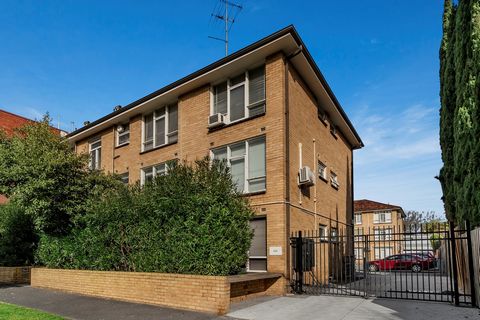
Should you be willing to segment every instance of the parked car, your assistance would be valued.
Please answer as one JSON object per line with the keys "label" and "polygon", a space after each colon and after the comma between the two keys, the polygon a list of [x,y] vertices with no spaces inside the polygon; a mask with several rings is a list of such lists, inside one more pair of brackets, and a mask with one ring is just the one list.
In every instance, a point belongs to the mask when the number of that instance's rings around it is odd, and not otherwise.
{"label": "parked car", "polygon": [[369,271],[373,272],[376,271],[403,270],[410,270],[413,272],[419,272],[422,270],[427,270],[435,265],[435,258],[428,257],[422,256],[415,254],[398,254],[394,255],[388,256],[382,259],[374,260],[369,262]]}

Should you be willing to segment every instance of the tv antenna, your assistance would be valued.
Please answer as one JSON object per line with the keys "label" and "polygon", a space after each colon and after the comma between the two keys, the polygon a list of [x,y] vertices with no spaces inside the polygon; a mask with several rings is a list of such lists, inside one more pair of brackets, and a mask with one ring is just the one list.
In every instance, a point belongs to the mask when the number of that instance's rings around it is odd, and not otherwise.
{"label": "tv antenna", "polygon": [[[225,32],[224,38],[222,38],[211,36],[207,36],[210,38],[216,40],[221,41],[225,43],[225,56],[228,56],[229,32],[233,25],[239,12],[243,9],[243,6],[228,0],[219,0],[213,11],[211,15],[211,19],[215,19],[215,21],[224,21],[224,34]],[[230,7],[230,12],[228,11]]]}

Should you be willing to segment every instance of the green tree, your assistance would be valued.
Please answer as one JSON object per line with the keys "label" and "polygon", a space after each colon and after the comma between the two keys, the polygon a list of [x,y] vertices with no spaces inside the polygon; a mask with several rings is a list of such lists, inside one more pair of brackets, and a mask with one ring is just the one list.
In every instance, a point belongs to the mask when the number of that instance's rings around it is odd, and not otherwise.
{"label": "green tree", "polygon": [[221,275],[225,275],[238,273],[246,261],[252,235],[249,225],[253,212],[244,196],[238,193],[227,168],[224,163],[215,162],[211,165],[208,158],[191,165],[187,163],[171,164],[167,175],[157,177],[153,182],[141,187],[137,185],[113,190],[98,201],[92,201],[85,215],[77,220],[71,235],[64,237],[43,237],[40,243],[38,254],[38,261],[50,267],[104,270],[113,270]]}
{"label": "green tree", "polygon": [[480,193],[478,192],[480,185],[480,112],[479,108],[480,100],[480,2],[476,0],[461,0],[456,7],[452,5],[451,1],[447,0],[445,4],[444,19],[444,33],[440,50],[440,57],[441,67],[440,71],[442,108],[441,106],[440,140],[444,165],[439,176],[444,194],[443,198],[447,215],[450,219],[460,223],[465,220],[469,220],[475,224],[480,224]]}

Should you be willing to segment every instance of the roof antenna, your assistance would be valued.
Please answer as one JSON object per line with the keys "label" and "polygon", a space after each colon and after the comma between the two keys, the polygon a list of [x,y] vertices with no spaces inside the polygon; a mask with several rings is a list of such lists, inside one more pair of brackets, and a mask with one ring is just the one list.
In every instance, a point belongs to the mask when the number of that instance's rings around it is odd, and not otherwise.
{"label": "roof antenna", "polygon": [[[243,6],[239,4],[226,0],[219,0],[219,4],[218,2],[214,9],[211,15],[211,19],[215,19],[215,21],[220,21],[218,20],[224,21],[225,27],[224,25],[224,30],[225,34],[224,38],[220,38],[212,36],[207,36],[211,39],[221,41],[225,43],[225,56],[229,55],[228,54],[228,46],[229,40],[228,36],[229,32],[235,21],[238,14],[243,8]],[[229,16],[229,7],[232,9],[230,13],[230,17]],[[223,3],[224,7],[221,7]],[[223,12],[221,12],[223,8]]]}

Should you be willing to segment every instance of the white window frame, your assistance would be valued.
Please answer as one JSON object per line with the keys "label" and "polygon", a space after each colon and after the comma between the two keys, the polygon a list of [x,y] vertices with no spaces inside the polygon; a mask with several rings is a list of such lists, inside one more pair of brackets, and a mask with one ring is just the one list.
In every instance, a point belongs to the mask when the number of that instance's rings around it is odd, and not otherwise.
{"label": "white window frame", "polygon": [[[102,141],[101,137],[99,137],[89,142],[89,168],[92,170],[100,170],[101,168],[101,151],[102,147],[101,143]],[[95,158],[97,159],[96,164],[92,163],[92,152],[95,152],[96,156]],[[92,149],[92,145],[97,143],[100,142],[100,146],[93,148]]]}
{"label": "white window frame", "polygon": [[322,161],[318,160],[317,163],[318,170],[318,174],[319,178],[325,181],[328,181],[327,172],[327,166]]}
{"label": "white window frame", "polygon": [[[374,254],[375,260],[384,259],[389,256],[393,255],[394,249],[393,251],[393,247],[390,246],[386,247],[381,246],[383,247],[374,247]],[[381,257],[382,255],[383,252],[383,257]],[[388,251],[388,255],[387,253]]]}
{"label": "white window frame", "polygon": [[339,184],[338,180],[338,176],[334,171],[330,171],[330,181],[333,188],[338,189],[339,189],[340,184]]}
{"label": "white window frame", "polygon": [[[178,136],[177,137],[177,141],[173,142],[169,142],[169,137],[176,134],[178,135],[178,112],[179,112],[178,103],[174,103],[167,105],[163,106],[150,113],[144,114],[142,118],[142,143],[141,150],[142,152],[151,150],[170,144],[178,142]],[[145,124],[146,126],[145,118],[152,114],[152,120],[153,133],[152,140],[152,147],[148,149],[145,149],[145,145],[147,141],[145,141],[146,132],[145,131]],[[165,119],[164,138],[164,143],[160,145],[156,145],[156,121],[163,118]],[[177,106],[177,130],[168,133],[170,107],[174,107],[172,106]],[[165,113],[157,116],[157,113],[161,108],[165,108]]]}
{"label": "white window frame", "polygon": [[[122,124],[118,125],[128,126],[128,129],[122,132],[121,133],[116,130],[116,146],[119,147],[124,145],[129,144],[130,140],[130,124],[128,123],[124,124]],[[118,142],[120,141],[120,137],[125,135],[128,134],[129,136],[128,140],[126,142],[122,143]],[[118,129],[118,126],[117,127]]]}
{"label": "white window frame", "polygon": [[361,225],[362,223],[362,218],[363,218],[361,213],[355,213],[354,216],[354,221],[356,225]]}
{"label": "white window frame", "polygon": [[393,228],[375,228],[374,230],[375,240],[384,241],[388,241],[392,239],[392,236]]}
{"label": "white window frame", "polygon": [[327,241],[328,239],[328,229],[327,225],[321,224],[319,224],[319,237],[321,241]]}
{"label": "white window frame", "polygon": [[[374,212],[374,224],[392,223],[392,212],[390,211],[377,211],[379,212]],[[389,217],[389,219],[386,218]]]}
{"label": "white window frame", "polygon": [[[162,174],[164,175],[168,173],[168,168],[169,170],[168,163],[169,162],[164,162],[141,168],[141,176],[140,185],[143,186],[145,185],[146,170],[152,169],[152,179],[155,179],[157,175]],[[164,169],[162,170],[158,170],[158,167],[163,165],[164,167]]]}
{"label": "white window frame", "polygon": [[[231,167],[231,161],[241,159],[243,156],[237,156],[232,158],[231,153],[231,147],[244,143],[245,147],[245,154],[243,155],[244,163],[244,190],[241,192],[244,194],[262,192],[266,192],[267,183],[267,179],[266,175],[267,171],[266,152],[266,140],[265,136],[260,136],[245,140],[236,142],[216,148],[210,150],[210,159],[214,160],[214,151],[219,149],[226,148],[227,150],[227,155],[226,162],[229,168]],[[265,146],[265,175],[251,178],[249,176],[249,143],[259,139],[263,139]],[[265,179],[265,188],[260,190],[252,191],[249,190],[249,183],[256,180],[260,180]]]}
{"label": "white window frame", "polygon": [[[250,117],[250,108],[266,102],[266,92],[265,93],[265,99],[250,104],[249,99],[250,98],[249,91],[249,71],[251,71],[261,67],[261,65],[244,72],[244,81],[239,83],[232,86],[230,84],[231,80],[241,75],[241,73],[224,81],[219,82],[211,85],[210,90],[210,116],[214,115],[215,90],[213,89],[217,86],[226,82],[227,84],[227,114],[224,114],[225,124],[229,124],[234,123],[241,121]],[[243,118],[237,119],[233,121],[230,120],[231,111],[230,98],[230,91],[237,88],[244,85],[244,103],[245,101],[244,112],[245,116]],[[266,91],[266,73],[264,69],[264,90]],[[265,64],[263,66],[265,69]]]}

